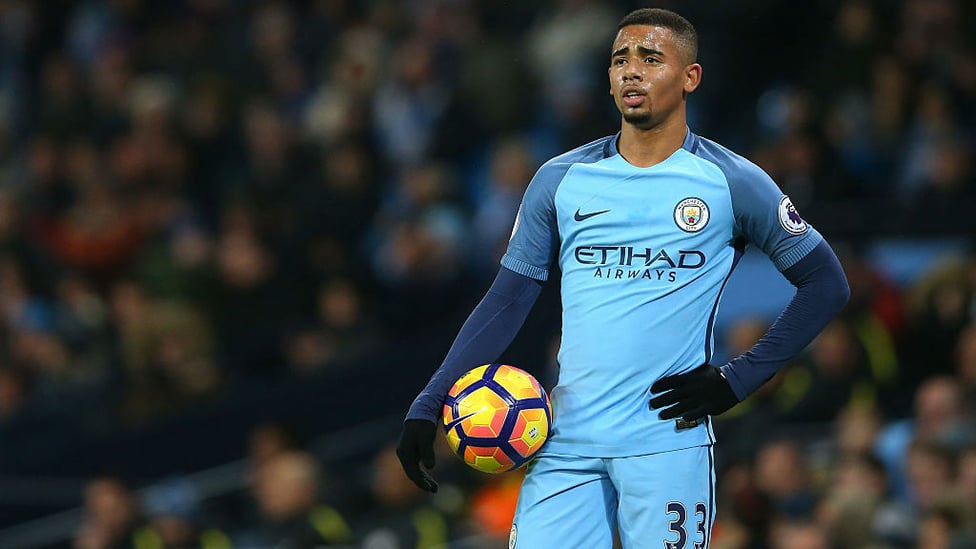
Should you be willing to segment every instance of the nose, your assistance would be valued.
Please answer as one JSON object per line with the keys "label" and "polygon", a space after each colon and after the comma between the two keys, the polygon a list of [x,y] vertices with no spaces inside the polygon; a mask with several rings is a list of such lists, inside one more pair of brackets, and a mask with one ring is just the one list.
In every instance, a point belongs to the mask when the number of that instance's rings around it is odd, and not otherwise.
{"label": "nose", "polygon": [[642,80],[642,74],[638,65],[634,63],[629,63],[625,69],[622,76],[624,81],[638,81]]}

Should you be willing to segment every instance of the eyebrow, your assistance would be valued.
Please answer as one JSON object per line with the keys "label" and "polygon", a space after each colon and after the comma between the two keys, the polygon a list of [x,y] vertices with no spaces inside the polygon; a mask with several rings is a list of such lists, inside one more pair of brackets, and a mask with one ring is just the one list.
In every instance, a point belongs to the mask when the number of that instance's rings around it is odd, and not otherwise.
{"label": "eyebrow", "polygon": [[[641,46],[637,46],[635,49],[643,55],[655,55],[664,56],[663,52],[654,49],[648,48]],[[626,46],[615,51],[611,55],[611,59],[618,56],[625,55],[629,52],[629,46]]]}

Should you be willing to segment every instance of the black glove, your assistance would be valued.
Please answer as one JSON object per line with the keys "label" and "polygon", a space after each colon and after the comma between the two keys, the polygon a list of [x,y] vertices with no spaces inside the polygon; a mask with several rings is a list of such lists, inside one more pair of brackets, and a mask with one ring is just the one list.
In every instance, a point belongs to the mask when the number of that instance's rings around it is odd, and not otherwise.
{"label": "black glove", "polygon": [[435,464],[435,456],[433,447],[436,430],[436,423],[422,419],[407,419],[404,423],[397,449],[397,455],[406,474],[418,487],[429,492],[437,492],[438,484],[429,474],[420,467],[421,461],[426,469],[432,469]]}
{"label": "black glove", "polygon": [[706,363],[689,372],[665,377],[658,380],[651,387],[651,393],[664,393],[651,399],[649,404],[652,409],[665,408],[658,414],[663,421],[679,417],[686,421],[694,421],[709,415],[717,415],[726,411],[739,402],[731,387],[719,368]]}

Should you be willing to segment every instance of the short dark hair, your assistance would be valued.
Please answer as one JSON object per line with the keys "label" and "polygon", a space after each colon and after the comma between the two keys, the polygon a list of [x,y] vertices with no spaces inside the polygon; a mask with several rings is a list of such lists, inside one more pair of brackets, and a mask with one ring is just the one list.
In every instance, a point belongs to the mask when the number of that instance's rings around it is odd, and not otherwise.
{"label": "short dark hair", "polygon": [[695,28],[688,20],[673,11],[657,8],[642,8],[633,11],[626,15],[618,24],[618,30],[631,25],[637,25],[660,26],[671,30],[680,47],[688,53],[689,64],[697,61],[698,40]]}

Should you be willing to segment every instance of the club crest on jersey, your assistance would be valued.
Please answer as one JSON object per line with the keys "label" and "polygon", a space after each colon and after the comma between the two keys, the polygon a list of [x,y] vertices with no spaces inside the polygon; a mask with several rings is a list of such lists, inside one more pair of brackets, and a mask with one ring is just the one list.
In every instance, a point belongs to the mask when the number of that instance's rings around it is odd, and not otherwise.
{"label": "club crest on jersey", "polygon": [[514,549],[516,545],[517,535],[517,527],[515,523],[513,523],[510,531],[509,544],[509,549]]}
{"label": "club crest on jersey", "polygon": [[783,196],[779,203],[778,210],[778,215],[779,221],[784,230],[792,234],[800,235],[806,232],[808,226],[798,213],[788,196]]}
{"label": "club crest on jersey", "polygon": [[679,201],[674,210],[674,220],[678,227],[687,232],[697,232],[704,228],[709,220],[709,210],[707,204],[699,198],[690,197]]}

